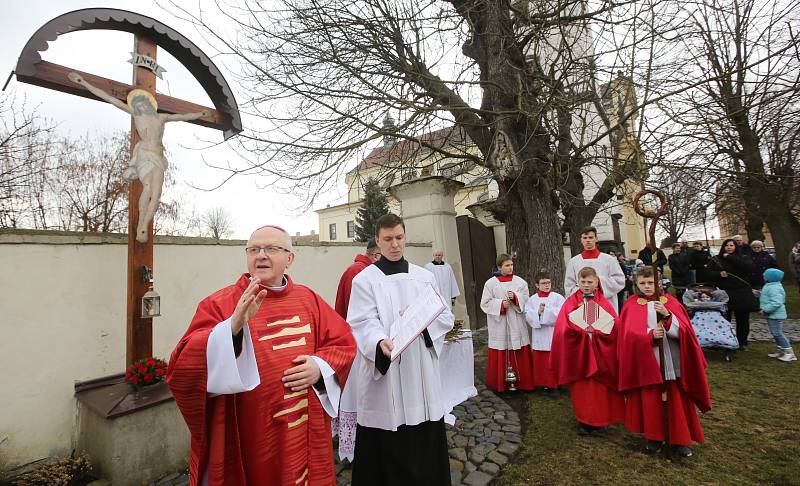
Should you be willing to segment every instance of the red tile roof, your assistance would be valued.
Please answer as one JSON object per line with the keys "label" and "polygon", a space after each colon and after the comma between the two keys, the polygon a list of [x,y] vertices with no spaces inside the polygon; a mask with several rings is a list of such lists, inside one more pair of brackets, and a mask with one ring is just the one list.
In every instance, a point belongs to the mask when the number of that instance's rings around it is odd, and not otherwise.
{"label": "red tile roof", "polygon": [[374,148],[359,164],[353,171],[359,171],[374,167],[393,167],[428,156],[432,153],[431,149],[420,144],[424,143],[437,147],[465,151],[471,142],[461,126],[452,126],[446,128],[422,134],[418,139],[412,140],[403,139],[387,147],[382,146]]}

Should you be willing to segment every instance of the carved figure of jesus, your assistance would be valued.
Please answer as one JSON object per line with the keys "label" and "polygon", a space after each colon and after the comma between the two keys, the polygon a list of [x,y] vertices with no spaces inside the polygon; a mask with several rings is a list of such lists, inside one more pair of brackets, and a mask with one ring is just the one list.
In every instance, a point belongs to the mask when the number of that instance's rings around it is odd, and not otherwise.
{"label": "carved figure of jesus", "polygon": [[139,200],[139,216],[136,232],[136,240],[144,244],[148,239],[148,225],[154,216],[159,204],[166,170],[168,163],[164,153],[163,138],[165,123],[175,121],[190,121],[208,116],[209,112],[205,110],[199,113],[169,114],[157,113],[157,101],[147,90],[135,89],[128,94],[126,105],[104,91],[90,84],[74,71],[67,75],[71,81],[82,86],[99,98],[132,115],[136,129],[140,139],[133,149],[128,168],[124,172],[125,177],[131,180],[139,179],[144,187]]}

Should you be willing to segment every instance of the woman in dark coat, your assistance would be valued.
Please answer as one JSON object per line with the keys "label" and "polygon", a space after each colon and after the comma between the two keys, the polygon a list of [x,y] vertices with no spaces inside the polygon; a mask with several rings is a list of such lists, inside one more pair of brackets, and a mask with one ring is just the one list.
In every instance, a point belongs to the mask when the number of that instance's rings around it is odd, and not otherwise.
{"label": "woman in dark coat", "polygon": [[750,313],[758,310],[757,300],[747,279],[755,269],[755,264],[750,257],[742,254],[733,239],[726,239],[723,243],[719,255],[713,258],[709,266],[714,266],[713,271],[716,277],[715,281],[719,288],[726,291],[729,297],[727,319],[731,321],[731,313],[735,317],[737,339],[739,343],[740,349],[746,349],[750,327]]}
{"label": "woman in dark coat", "polygon": [[765,251],[764,250],[764,243],[758,240],[753,240],[750,245],[752,251],[749,256],[753,261],[756,267],[754,271],[751,273],[750,282],[753,288],[760,289],[764,286],[764,280],[763,275],[764,271],[770,268],[778,268],[778,264],[774,257]]}
{"label": "woman in dark coat", "polygon": [[680,244],[675,243],[672,248],[674,252],[668,258],[668,262],[671,272],[671,281],[672,285],[675,290],[675,295],[679,302],[682,302],[682,296],[690,282],[691,276],[691,268],[688,254],[684,251]]}

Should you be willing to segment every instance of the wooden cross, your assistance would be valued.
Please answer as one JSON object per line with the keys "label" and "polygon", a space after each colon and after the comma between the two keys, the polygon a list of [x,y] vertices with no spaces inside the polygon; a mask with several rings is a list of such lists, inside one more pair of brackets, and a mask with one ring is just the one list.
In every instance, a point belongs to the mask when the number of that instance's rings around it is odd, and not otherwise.
{"label": "wooden cross", "polygon": [[[133,83],[129,85],[72,69],[45,61],[38,61],[35,76],[24,76],[17,74],[18,80],[93,99],[98,98],[83,87],[70,81],[68,74],[73,72],[112,97],[126,103],[128,93],[134,89],[145,89],[157,99],[159,111],[172,114],[208,112],[208,116],[195,120],[186,120],[204,126],[228,131],[231,125],[229,116],[211,108],[156,93],[156,74],[148,68],[133,65]],[[140,180],[132,180],[129,187],[129,216],[127,272],[127,315],[126,366],[130,366],[135,360],[152,356],[152,318],[141,318],[141,302],[144,295],[149,289],[149,282],[141,276],[143,267],[153,270],[153,220],[149,223],[147,240],[143,242],[136,241],[136,227],[140,216],[138,202],[143,190]],[[134,34],[134,53],[156,60],[158,47],[155,41],[145,36]],[[139,138],[132,116],[130,137],[131,157]]]}

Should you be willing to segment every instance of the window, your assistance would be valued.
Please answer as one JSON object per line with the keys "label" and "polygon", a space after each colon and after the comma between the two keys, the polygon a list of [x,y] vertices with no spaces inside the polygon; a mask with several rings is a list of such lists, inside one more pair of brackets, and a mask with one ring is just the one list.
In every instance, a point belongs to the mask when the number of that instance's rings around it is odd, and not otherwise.
{"label": "window", "polygon": [[355,226],[354,221],[347,221],[347,237],[350,238],[354,238],[355,234]]}
{"label": "window", "polygon": [[332,240],[336,240],[337,238],[336,225],[337,224],[333,223],[329,225],[329,239]]}

